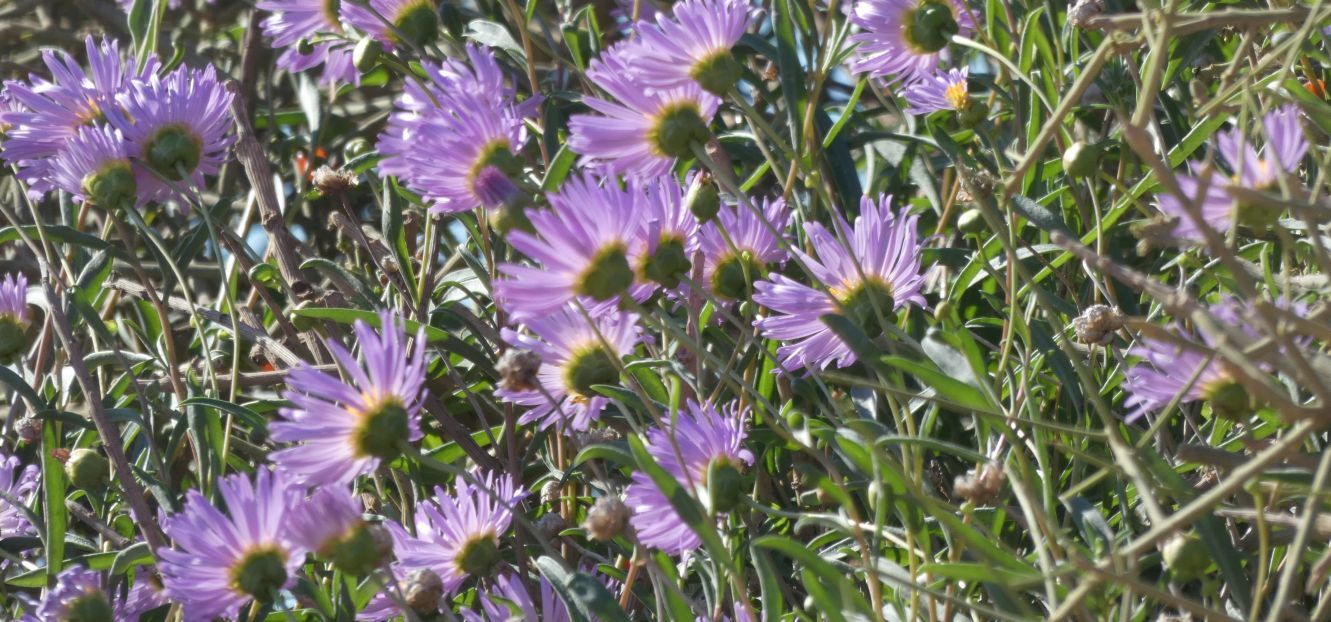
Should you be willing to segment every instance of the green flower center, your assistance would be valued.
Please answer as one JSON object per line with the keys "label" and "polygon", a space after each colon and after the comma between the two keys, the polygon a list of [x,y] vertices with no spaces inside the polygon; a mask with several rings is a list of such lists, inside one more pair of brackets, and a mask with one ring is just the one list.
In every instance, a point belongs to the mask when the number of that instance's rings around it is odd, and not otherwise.
{"label": "green flower center", "polygon": [[365,576],[383,563],[391,551],[391,544],[386,548],[384,539],[376,537],[373,526],[368,523],[361,521],[346,533],[328,543],[320,550],[320,554],[330,560],[339,569],[348,574],[355,576]]}
{"label": "green flower center", "polygon": [[285,565],[286,554],[274,546],[252,549],[231,570],[231,587],[236,591],[258,599],[267,599],[284,585],[288,577]]}
{"label": "green flower center", "polygon": [[720,50],[702,59],[691,68],[690,74],[705,90],[722,97],[731,91],[742,77],[742,67],[729,50]]}
{"label": "green flower center", "polygon": [[722,258],[718,263],[712,277],[712,289],[719,296],[727,299],[738,300],[748,299],[752,292],[752,284],[754,280],[764,275],[764,266],[750,250],[744,250],[736,254],[730,254]]}
{"label": "green flower center", "polygon": [[907,43],[919,53],[935,53],[947,46],[951,36],[959,33],[959,27],[951,7],[941,2],[927,2],[914,10],[907,13],[903,21],[904,37]]}
{"label": "green flower center", "polygon": [[[407,41],[419,46],[424,46],[434,42],[439,34],[439,21],[436,9],[430,0],[420,0],[402,8],[393,21],[395,27]],[[390,39],[399,40],[397,33],[390,33]]]}
{"label": "green flower center", "polygon": [[869,278],[842,292],[831,290],[833,294],[841,304],[841,312],[858,326],[871,338],[881,335],[884,329],[882,322],[890,322],[895,316],[894,311],[896,302],[890,285],[874,278]]}
{"label": "green flower center", "polygon": [[695,143],[705,143],[710,137],[710,131],[696,103],[691,101],[668,104],[657,116],[655,126],[648,132],[647,139],[660,155],[672,157],[684,157],[691,153],[691,146]]}
{"label": "green flower center", "polygon": [[76,597],[66,608],[64,614],[60,619],[61,622],[111,622],[114,618],[114,611],[105,594],[100,590],[95,590]]}
{"label": "green flower center", "polygon": [[400,443],[409,437],[409,416],[402,402],[396,398],[366,399],[372,407],[360,412],[360,423],[354,433],[353,442],[358,453],[362,456],[370,456],[386,460],[396,458],[400,453]]}
{"label": "green flower center", "polygon": [[628,261],[625,246],[621,243],[613,243],[601,249],[593,258],[578,280],[576,288],[579,294],[588,296],[599,301],[607,300],[625,291],[633,283],[634,275]]}
{"label": "green flower center", "polygon": [[196,168],[200,161],[202,150],[202,140],[183,124],[170,124],[159,128],[148,141],[144,150],[145,158],[150,166],[170,180],[179,181]]}
{"label": "green flower center", "polygon": [[653,253],[645,259],[642,269],[643,277],[669,288],[677,287],[682,277],[693,267],[684,246],[684,242],[676,236],[663,236]]}
{"label": "green flower center", "polygon": [[137,183],[129,163],[123,160],[117,160],[107,164],[97,171],[85,175],[81,182],[86,200],[94,205],[108,209],[115,209],[133,204],[137,191]]}
{"label": "green flower center", "polygon": [[708,504],[712,512],[719,513],[728,512],[738,506],[744,494],[744,485],[743,476],[735,464],[728,457],[718,457],[709,463],[703,480],[706,487]]}
{"label": "green flower center", "polygon": [[469,576],[485,577],[491,575],[500,561],[500,556],[497,538],[492,534],[483,534],[468,541],[462,545],[455,559],[456,567]]}
{"label": "green flower center", "polygon": [[613,385],[619,383],[620,375],[614,356],[606,349],[598,344],[576,354],[565,366],[565,385],[574,395],[574,399],[584,399],[596,395],[592,387],[596,385]]}

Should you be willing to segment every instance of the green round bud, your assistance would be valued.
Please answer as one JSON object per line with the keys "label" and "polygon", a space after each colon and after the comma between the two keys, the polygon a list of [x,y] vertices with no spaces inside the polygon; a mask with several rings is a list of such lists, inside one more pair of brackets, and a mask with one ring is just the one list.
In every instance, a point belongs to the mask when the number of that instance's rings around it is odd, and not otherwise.
{"label": "green round bud", "polygon": [[384,564],[392,553],[392,541],[387,531],[381,526],[362,521],[336,541],[327,546],[323,553],[337,568],[350,575],[359,577],[367,575]]}
{"label": "green round bud", "polygon": [[202,140],[183,124],[171,124],[159,128],[147,142],[144,151],[146,161],[160,174],[170,180],[179,181],[197,168],[202,154]]}
{"label": "green round bud", "polygon": [[982,212],[977,208],[971,208],[966,210],[958,217],[957,226],[963,233],[979,235],[985,231],[986,227]]}
{"label": "green round bud", "polygon": [[95,590],[78,596],[66,606],[61,622],[109,622],[115,619],[115,612],[106,595],[100,590]]}
{"label": "green round bud", "polygon": [[643,276],[668,288],[673,288],[677,287],[683,276],[687,275],[692,266],[682,240],[676,238],[662,239],[652,254],[646,258],[643,268]]}
{"label": "green round bud", "polygon": [[727,459],[716,459],[709,464],[706,476],[706,485],[709,509],[714,513],[726,513],[739,506],[745,491],[744,477],[736,467]]}
{"label": "green round bud", "polygon": [[709,92],[719,96],[724,96],[732,90],[742,77],[742,66],[730,51],[726,50],[712,55],[698,62],[692,69],[690,74],[699,85]]}
{"label": "green round bud", "polygon": [[393,399],[379,403],[373,409],[360,413],[360,423],[354,434],[354,443],[360,455],[371,456],[385,460],[391,460],[401,454],[400,443],[408,439],[410,432],[409,416],[402,403]]}
{"label": "green round bud", "polygon": [[733,300],[747,300],[752,292],[752,281],[764,276],[764,267],[751,252],[746,250],[737,255],[730,255],[719,262],[712,276],[712,289],[720,297]]}
{"label": "green round bud", "polygon": [[1197,578],[1204,574],[1212,562],[1211,556],[1201,538],[1194,532],[1176,534],[1164,544],[1161,552],[1165,565],[1174,576],[1180,580],[1187,581]]}
{"label": "green round bud", "polygon": [[97,206],[112,210],[133,205],[137,192],[137,182],[128,162],[112,162],[99,170],[88,174],[82,179],[82,184],[85,200]]}
{"label": "green round bud", "polygon": [[304,56],[308,56],[314,52],[314,44],[307,38],[302,38],[297,41],[296,47],[297,53]]}
{"label": "green round bud", "polygon": [[621,245],[611,245],[598,252],[582,275],[577,287],[579,293],[600,301],[608,300],[626,291],[634,280],[634,273],[629,264],[625,248]]}
{"label": "green round bud", "polygon": [[1093,175],[1098,168],[1101,157],[1104,149],[1098,145],[1089,145],[1081,141],[1076,141],[1069,145],[1062,158],[1064,170],[1071,177],[1083,177]]}
{"label": "green round bud", "polygon": [[7,361],[18,355],[22,354],[28,344],[27,331],[28,325],[11,314],[0,314],[0,361]]}
{"label": "green round bud", "polygon": [[89,491],[98,491],[104,489],[110,481],[110,466],[108,460],[95,450],[86,448],[72,450],[69,459],[63,464],[66,475],[72,484],[78,488]]}
{"label": "green round bud", "polygon": [[373,149],[373,144],[368,140],[362,137],[356,137],[349,141],[343,149],[343,153],[346,160],[352,160],[371,152]]}
{"label": "green round bud", "polygon": [[786,415],[786,425],[792,430],[798,431],[804,427],[805,423],[805,414],[798,410],[792,409]]}
{"label": "green round bud", "polygon": [[265,600],[269,598],[286,583],[288,576],[285,565],[286,557],[284,553],[276,549],[269,548],[253,549],[237,564],[232,568],[231,575],[232,587],[236,590],[260,600]]}
{"label": "green round bud", "polygon": [[383,51],[383,47],[380,42],[372,38],[366,37],[357,43],[353,51],[353,64],[356,69],[362,73],[368,73],[377,67],[378,61]]}
{"label": "green round bud", "polygon": [[456,557],[457,568],[469,576],[488,577],[493,573],[501,559],[497,538],[491,535],[479,536],[463,544]]}
{"label": "green round bud", "polygon": [[945,48],[951,37],[960,31],[951,7],[941,2],[930,2],[913,11],[905,23],[905,38],[908,43],[919,51],[927,53],[935,53]]}
{"label": "green round bud", "polygon": [[592,387],[596,385],[614,385],[619,383],[620,375],[617,365],[611,354],[604,348],[598,346],[579,353],[565,366],[565,384],[581,396],[593,396],[597,394]]}
{"label": "green round bud", "polygon": [[673,157],[684,157],[691,154],[692,145],[704,143],[710,138],[710,132],[696,105],[685,103],[680,103],[667,108],[660,113],[655,126],[648,133],[648,139],[662,155]]}
{"label": "green round bud", "polygon": [[691,187],[685,201],[691,214],[701,223],[706,223],[715,217],[719,211],[721,202],[716,183],[709,177],[703,177]]}
{"label": "green round bud", "polygon": [[[418,46],[426,46],[432,43],[439,37],[439,16],[432,2],[428,0],[420,0],[400,12],[394,24],[401,37]],[[391,35],[395,40],[399,39],[398,33]]]}

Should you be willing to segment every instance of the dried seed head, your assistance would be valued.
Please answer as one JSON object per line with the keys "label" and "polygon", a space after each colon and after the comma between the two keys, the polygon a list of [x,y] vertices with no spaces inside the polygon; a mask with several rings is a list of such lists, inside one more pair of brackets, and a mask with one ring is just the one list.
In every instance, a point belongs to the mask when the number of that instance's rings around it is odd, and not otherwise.
{"label": "dried seed head", "polygon": [[579,447],[584,447],[597,444],[601,444],[613,442],[623,437],[617,430],[609,428],[593,428],[583,432],[577,433],[576,437]]}
{"label": "dried seed head", "polygon": [[40,420],[30,415],[26,415],[17,422],[16,427],[19,438],[25,443],[35,443],[41,440],[43,426]]}
{"label": "dried seed head", "polygon": [[1078,0],[1072,7],[1068,9],[1067,18],[1069,25],[1079,28],[1085,27],[1090,19],[1101,14],[1104,10],[1104,5],[1103,0]]}
{"label": "dried seed head", "polygon": [[508,391],[527,391],[536,390],[539,386],[537,375],[540,369],[542,362],[540,355],[534,352],[517,348],[511,348],[505,351],[497,363],[496,368],[501,376],[501,387]]}
{"label": "dried seed head", "polygon": [[541,503],[548,504],[558,501],[562,495],[561,487],[558,481],[552,480],[544,484],[541,490]]}
{"label": "dried seed head", "polygon": [[996,499],[1001,491],[1005,481],[1005,477],[1001,469],[993,464],[987,464],[977,470],[971,470],[966,475],[958,476],[954,482],[953,494],[977,505],[981,505],[989,503]]}
{"label": "dried seed head", "polygon": [[429,569],[421,569],[413,572],[408,576],[403,589],[403,595],[406,602],[415,612],[422,614],[437,612],[444,593],[444,587],[439,575]]}
{"label": "dried seed head", "polygon": [[552,539],[556,537],[567,527],[567,523],[559,513],[555,512],[551,512],[541,516],[535,523],[536,530],[544,537],[548,539]]}
{"label": "dried seed head", "polygon": [[606,496],[599,499],[588,511],[582,526],[592,538],[602,542],[608,541],[622,533],[628,522],[631,511],[618,496]]}
{"label": "dried seed head", "polygon": [[1106,345],[1112,340],[1113,334],[1124,326],[1124,317],[1118,309],[1103,305],[1093,305],[1072,321],[1072,326],[1079,341],[1089,345]]}
{"label": "dried seed head", "polygon": [[333,195],[340,194],[355,187],[358,183],[358,175],[353,172],[342,169],[334,169],[324,164],[312,174],[312,185],[324,195]]}

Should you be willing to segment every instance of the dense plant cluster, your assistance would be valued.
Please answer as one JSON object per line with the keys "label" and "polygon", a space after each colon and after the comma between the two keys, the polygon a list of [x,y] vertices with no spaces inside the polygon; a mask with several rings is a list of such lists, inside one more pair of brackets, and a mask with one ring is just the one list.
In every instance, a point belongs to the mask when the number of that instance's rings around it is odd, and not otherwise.
{"label": "dense plant cluster", "polygon": [[41,621],[473,620],[1322,619],[1331,616],[1327,428],[1331,418],[1331,276],[1327,77],[1331,10],[1323,4],[992,0],[137,0],[9,1],[0,14],[0,476],[0,618]]}

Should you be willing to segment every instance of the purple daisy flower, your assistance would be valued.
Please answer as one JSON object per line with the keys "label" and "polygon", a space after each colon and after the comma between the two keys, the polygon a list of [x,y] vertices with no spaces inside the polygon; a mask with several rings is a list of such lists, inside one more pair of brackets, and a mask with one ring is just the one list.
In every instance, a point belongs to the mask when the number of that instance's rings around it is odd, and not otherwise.
{"label": "purple daisy flower", "polygon": [[124,112],[117,110],[107,114],[108,121],[120,131],[132,145],[131,154],[138,162],[137,181],[140,195],[163,201],[175,194],[170,185],[160,178],[183,184],[187,180],[196,188],[202,188],[205,175],[213,175],[218,172],[234,139],[231,130],[233,123],[229,107],[233,96],[218,80],[214,69],[210,66],[203,70],[179,68],[164,78],[156,76],[134,84],[117,99]]}
{"label": "purple daisy flower", "polygon": [[402,44],[404,36],[407,42],[417,45],[427,45],[437,38],[439,29],[438,10],[433,0],[369,0],[368,7],[344,1],[340,6],[341,17],[353,27],[383,43],[390,49]]}
{"label": "purple daisy flower", "polygon": [[[1172,232],[1173,237],[1188,240],[1203,240],[1202,223],[1213,230],[1222,233],[1227,232],[1234,224],[1233,201],[1224,186],[1226,182],[1217,175],[1208,174],[1204,176],[1188,174],[1177,174],[1176,180],[1186,203],[1173,193],[1162,193],[1156,196],[1155,206],[1166,216],[1177,219]],[[1196,204],[1200,221],[1189,214],[1188,203]]]}
{"label": "purple daisy flower", "polygon": [[937,111],[950,110],[961,112],[970,107],[972,101],[968,88],[968,68],[957,69],[953,68],[945,72],[939,71],[923,76],[905,86],[904,95],[908,103],[907,113],[917,115],[926,115]]}
{"label": "purple daisy flower", "polygon": [[50,170],[52,160],[83,127],[94,123],[117,109],[116,96],[155,74],[159,66],[155,56],[137,73],[133,63],[123,60],[117,43],[110,39],[97,40],[90,36],[85,41],[89,67],[86,72],[71,55],[57,51],[43,51],[43,60],[52,76],[51,81],[31,75],[28,83],[8,82],[5,86],[6,97],[20,110],[6,112],[4,122],[9,125],[0,155],[8,164],[18,167],[20,178],[26,182],[35,197],[40,197],[55,187]]}
{"label": "purple daisy flower", "polygon": [[137,183],[130,157],[130,146],[119,131],[107,125],[82,127],[64,150],[55,157],[51,169],[55,187],[68,193],[78,200],[109,209],[131,206],[141,202],[137,190]]}
{"label": "purple daisy flower", "polygon": [[609,94],[615,101],[594,97],[584,97],[583,102],[598,114],[573,115],[569,121],[570,135],[567,146],[582,155],[581,162],[613,173],[648,178],[666,176],[678,157],[690,156],[692,143],[708,141],[710,134],[708,124],[718,109],[720,100],[692,81],[668,88],[651,88],[634,76],[632,59],[643,53],[640,41],[619,43],[592,62],[587,74],[595,85]]}
{"label": "purple daisy flower", "polygon": [[[1220,358],[1206,356],[1204,352],[1171,342],[1143,337],[1128,352],[1129,356],[1139,357],[1140,361],[1127,370],[1124,387],[1128,394],[1124,402],[1127,412],[1125,420],[1130,423],[1148,413],[1157,412],[1180,395],[1179,403],[1184,404],[1202,400],[1230,401],[1237,386]],[[1181,330],[1190,340],[1195,337]],[[1193,376],[1198,376],[1192,383]]]}
{"label": "purple daisy flower", "polygon": [[879,313],[886,317],[908,303],[924,305],[920,239],[917,230],[918,216],[893,213],[890,197],[884,196],[878,203],[867,197],[861,198],[861,213],[852,228],[839,213],[833,213],[838,232],[847,238],[846,244],[819,222],[805,223],[805,233],[817,256],[812,257],[797,249],[793,250],[828,291],[822,291],[775,273],[755,284],[754,301],[772,310],[774,315],[754,321],[766,337],[788,342],[777,350],[782,366],[789,368],[823,369],[834,362],[840,368],[855,363],[855,353],[819,319],[826,313],[845,314],[872,335],[880,334]]}
{"label": "purple daisy flower", "polygon": [[408,540],[397,553],[402,567],[407,571],[423,568],[433,570],[442,579],[446,595],[455,593],[467,578],[491,576],[502,564],[498,538],[508,531],[516,505],[527,495],[510,476],[486,473],[474,475],[478,485],[468,483],[468,478],[460,476],[455,479],[454,493],[450,494],[441,487],[436,487],[434,498],[419,506],[416,519],[416,536]]}
{"label": "purple daisy flower", "polygon": [[642,54],[630,59],[642,82],[655,88],[670,88],[696,82],[709,92],[718,95],[727,94],[741,78],[742,68],[730,51],[745,33],[751,22],[753,11],[746,0],[686,0],[673,6],[673,19],[660,14],[655,25],[642,23],[638,32],[641,44],[638,48]]}
{"label": "purple daisy flower", "polygon": [[[689,400],[686,410],[680,411],[672,429],[653,428],[647,432],[647,450],[654,460],[689,492],[709,506],[720,501],[717,488],[738,483],[738,471],[753,463],[754,455],[742,446],[747,433],[744,425],[745,412],[734,403],[718,411],[712,404],[701,405]],[[630,521],[642,543],[674,555],[694,550],[702,544],[700,538],[677,514],[667,498],[646,473],[636,471],[625,493],[625,502],[633,511]],[[713,512],[729,509],[712,507]],[[740,491],[732,489],[721,496]]]}
{"label": "purple daisy flower", "polygon": [[[256,4],[257,8],[273,13],[262,24],[265,35],[271,38],[274,48],[286,48],[277,60],[277,66],[292,72],[301,72],[323,65],[324,69],[320,81],[321,85],[340,81],[358,84],[360,75],[353,65],[351,48],[346,42],[335,40],[320,40],[319,34],[343,35],[344,31],[338,9],[338,2],[327,0],[264,0]],[[302,40],[309,48],[304,52],[300,50]]]}
{"label": "purple daisy flower", "polygon": [[431,212],[455,213],[481,207],[500,207],[512,199],[519,190],[512,180],[522,174],[523,162],[517,156],[526,140],[526,129],[523,120],[535,103],[514,106],[514,90],[504,84],[504,73],[489,48],[468,45],[469,64],[452,59],[439,66],[425,66],[431,83],[428,91],[417,83],[408,81],[377,147],[385,156],[378,167],[383,174],[397,176],[406,186],[434,203]]}
{"label": "purple daisy flower", "polygon": [[21,501],[25,506],[31,504],[39,484],[38,469],[33,465],[21,466],[18,457],[0,454],[0,491],[4,491],[6,498],[0,498],[0,537],[6,537],[34,535],[38,532],[28,519],[22,507],[17,507],[12,504],[11,499]]}
{"label": "purple daisy flower", "polygon": [[946,47],[952,35],[968,36],[975,30],[968,9],[958,0],[857,0],[848,8],[850,22],[861,30],[850,39],[860,44],[857,53],[849,65],[854,73],[867,73],[879,77],[893,76],[899,80],[908,80],[933,73],[946,53]]}
{"label": "purple daisy flower", "polygon": [[135,569],[133,583],[124,599],[115,603],[116,621],[136,622],[143,615],[169,603],[160,580],[155,573],[142,567]]}
{"label": "purple daisy flower", "polygon": [[630,353],[641,339],[636,314],[608,311],[595,316],[593,326],[576,308],[564,308],[529,320],[524,324],[527,334],[505,328],[501,333],[506,342],[540,355],[542,362],[538,375],[540,390],[512,391],[501,388],[494,393],[507,402],[530,407],[520,418],[521,423],[536,423],[542,429],[557,425],[562,430],[584,431],[599,417],[609,401],[591,388],[598,384],[614,385],[619,383],[618,360]]}
{"label": "purple daisy flower", "polygon": [[292,539],[298,546],[311,551],[330,561],[341,570],[354,576],[364,576],[384,564],[392,552],[392,542],[385,537],[388,533],[365,520],[361,504],[346,487],[330,486],[318,489],[305,503],[303,511],[292,518]]}
{"label": "purple daisy flower", "polygon": [[218,480],[217,489],[227,509],[227,516],[215,507],[197,490],[188,490],[183,511],[166,519],[163,526],[178,548],[156,550],[164,581],[165,591],[172,601],[183,604],[185,620],[202,622],[219,617],[233,618],[244,604],[253,599],[267,600],[291,581],[304,564],[306,551],[293,542],[290,519],[294,516],[301,501],[300,491],[290,485],[281,473],[262,468],[255,473],[253,484],[246,474],[234,474]]}
{"label": "purple daisy flower", "polygon": [[511,620],[524,620],[550,622],[567,622],[571,620],[566,606],[549,581],[542,575],[538,579],[539,600],[534,600],[519,576],[512,573],[506,573],[496,579],[491,589],[485,591],[479,598],[481,611],[464,610],[461,618],[467,622],[493,622]]}
{"label": "purple daisy flower", "polygon": [[79,566],[72,566],[57,574],[57,584],[38,602],[26,597],[19,597],[26,602],[27,614],[22,618],[22,622],[59,622],[85,620],[111,620],[115,613],[109,596],[104,589],[102,577],[99,573]]}
{"label": "purple daisy flower", "polygon": [[[631,191],[641,196],[643,219],[639,242],[633,245],[637,251],[631,261],[639,282],[632,293],[635,300],[644,300],[659,284],[669,289],[677,289],[682,276],[688,274],[693,256],[700,246],[699,221],[688,209],[683,188],[673,176],[666,176],[653,183],[630,182]],[[696,174],[689,183],[698,183]],[[645,292],[636,291],[645,288]]]}
{"label": "purple daisy flower", "polygon": [[[29,313],[27,299],[28,284],[25,276],[21,273],[6,274],[4,279],[0,281],[0,362],[21,352],[27,345],[25,334],[29,326]],[[0,533],[4,533],[4,523],[0,520]],[[0,508],[4,507],[4,502],[0,500]],[[1,484],[9,480],[0,480]]]}
{"label": "purple daisy flower", "polygon": [[737,300],[747,299],[751,291],[751,284],[769,272],[769,268],[784,262],[788,257],[781,240],[773,233],[773,229],[783,235],[791,223],[792,215],[783,199],[765,200],[760,209],[762,217],[747,207],[724,207],[717,213],[716,222],[709,222],[701,228],[700,246],[705,258],[704,273],[705,285],[716,295],[724,299]]}
{"label": "purple daisy flower", "polygon": [[613,180],[602,180],[589,175],[567,181],[558,193],[549,195],[551,209],[529,213],[529,219],[539,235],[519,230],[511,231],[507,239],[513,247],[538,263],[540,267],[509,263],[500,264],[499,270],[506,278],[495,280],[494,295],[515,318],[522,319],[541,316],[561,309],[576,297],[583,296],[596,301],[615,300],[633,284],[634,276],[630,261],[641,225],[638,194],[622,188]]}
{"label": "purple daisy flower", "polygon": [[380,315],[380,334],[361,320],[354,324],[355,341],[360,345],[364,364],[359,364],[354,356],[334,340],[326,343],[349,382],[304,365],[291,371],[288,378],[289,390],[283,395],[293,406],[279,410],[282,420],[269,425],[273,440],[300,444],[270,454],[274,463],[304,485],[345,485],[361,474],[372,472],[384,460],[398,456],[401,442],[420,439],[419,419],[425,374],[425,341],[424,326],[416,333],[413,346],[408,346],[404,325],[397,315],[384,310]]}

